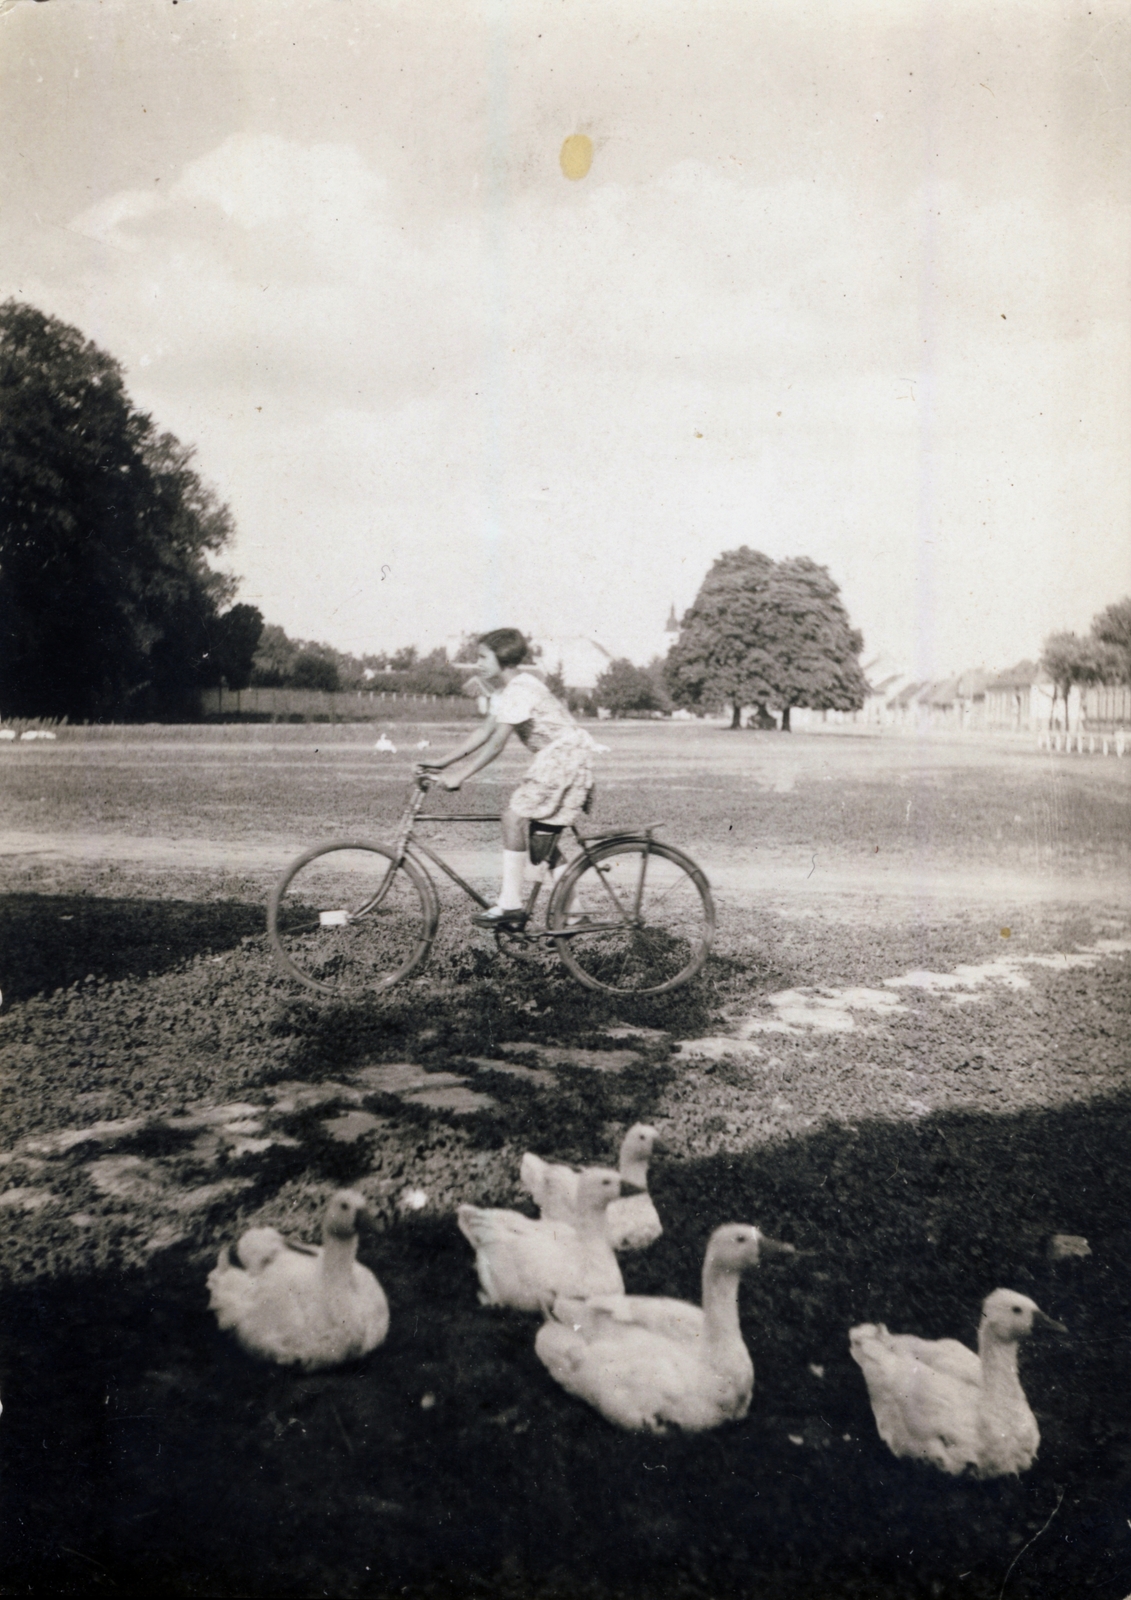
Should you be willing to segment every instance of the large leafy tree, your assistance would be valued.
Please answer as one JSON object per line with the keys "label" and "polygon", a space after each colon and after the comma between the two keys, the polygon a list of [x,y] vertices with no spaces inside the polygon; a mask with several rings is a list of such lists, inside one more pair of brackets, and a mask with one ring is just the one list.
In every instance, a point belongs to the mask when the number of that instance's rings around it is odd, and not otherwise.
{"label": "large leafy tree", "polygon": [[596,680],[593,697],[599,705],[607,708],[616,716],[663,709],[663,703],[648,669],[635,666],[628,658],[618,658]]}
{"label": "large leafy tree", "polygon": [[1131,684],[1131,595],[1108,606],[1092,620],[1092,637],[1109,650],[1106,659],[1108,673],[1114,675],[1108,680]]}
{"label": "large leafy tree", "polygon": [[249,686],[258,647],[264,630],[264,618],[257,607],[241,602],[217,618],[210,632],[210,641],[203,673],[205,681],[213,685],[225,684],[230,689],[241,690]]}
{"label": "large leafy tree", "polygon": [[1040,664],[1055,686],[1050,710],[1050,726],[1053,719],[1057,695],[1063,699],[1067,716],[1069,694],[1073,686],[1118,681],[1123,666],[1119,651],[1112,645],[1096,637],[1081,637],[1072,632],[1060,631],[1049,635],[1043,642]]}
{"label": "large leafy tree", "polygon": [[693,605],[683,618],[680,635],[667,658],[664,675],[675,703],[707,709],[730,703],[733,727],[739,727],[741,707],[752,704],[765,714],[771,706],[781,711],[783,731],[789,731],[792,708],[855,710],[863,705],[867,686],[858,658],[863,646],[862,634],[853,629],[836,584],[826,568],[803,556],[777,562],[745,546],[720,556],[707,575]]}
{"label": "large leafy tree", "polygon": [[14,300],[0,306],[0,711],[6,714],[111,717],[180,713],[203,678],[211,630],[234,588],[233,580],[212,570],[208,560],[231,539],[232,518],[191,467],[192,453],[130,404],[119,364],[76,329]]}

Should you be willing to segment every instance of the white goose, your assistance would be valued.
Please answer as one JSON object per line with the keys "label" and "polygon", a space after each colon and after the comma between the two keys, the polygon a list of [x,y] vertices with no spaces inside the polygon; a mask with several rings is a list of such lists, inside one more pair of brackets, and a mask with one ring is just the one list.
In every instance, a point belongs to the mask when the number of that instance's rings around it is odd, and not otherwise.
{"label": "white goose", "polygon": [[243,1348],[251,1354],[283,1364],[298,1364],[311,1371],[367,1354],[385,1339],[389,1322],[388,1302],[373,1272],[356,1262],[359,1225],[372,1226],[363,1195],[343,1189],[333,1195],[324,1214],[322,1247],[289,1244],[274,1228],[247,1229],[236,1247],[242,1267],[234,1266],[225,1246],[208,1278],[210,1305],[221,1328],[232,1330]]}
{"label": "white goose", "polygon": [[[612,1202],[606,1213],[608,1239],[615,1250],[644,1248],[659,1238],[663,1231],[660,1219],[647,1189],[648,1164],[659,1139],[656,1128],[638,1123],[629,1129],[622,1142],[619,1158],[620,1177],[636,1191]],[[527,1151],[523,1156],[520,1167],[520,1182],[539,1207],[542,1219],[572,1222],[576,1213],[578,1172],[568,1165],[547,1161]]]}
{"label": "white goose", "polygon": [[737,1298],[740,1274],[757,1265],[762,1253],[793,1253],[793,1247],[768,1238],[750,1224],[728,1224],[714,1230],[709,1241],[702,1271],[702,1308],[670,1298],[616,1295],[580,1300],[558,1299],[535,1339],[535,1352],[559,1385],[598,1409],[609,1421],[625,1429],[661,1433],[673,1425],[691,1431],[702,1431],[747,1414],[753,1390],[753,1364],[740,1332]]}
{"label": "white goose", "polygon": [[891,1335],[884,1325],[863,1324],[850,1329],[850,1353],[863,1370],[879,1434],[896,1456],[927,1460],[949,1474],[959,1474],[969,1465],[980,1478],[1020,1473],[1032,1465],[1039,1443],[1039,1430],[1018,1378],[1018,1346],[1037,1324],[1065,1332],[1064,1326],[1044,1314],[1028,1296],[998,1288],[984,1300],[978,1334],[978,1354],[952,1338],[930,1342],[912,1335]]}
{"label": "white goose", "polygon": [[508,1306],[523,1310],[544,1310],[558,1295],[587,1296],[623,1292],[623,1282],[617,1260],[605,1234],[605,1209],[622,1191],[621,1175],[608,1169],[590,1168],[579,1174],[577,1210],[571,1223],[549,1219],[535,1220],[514,1211],[460,1205],[457,1212],[458,1226],[475,1249],[482,1304]]}

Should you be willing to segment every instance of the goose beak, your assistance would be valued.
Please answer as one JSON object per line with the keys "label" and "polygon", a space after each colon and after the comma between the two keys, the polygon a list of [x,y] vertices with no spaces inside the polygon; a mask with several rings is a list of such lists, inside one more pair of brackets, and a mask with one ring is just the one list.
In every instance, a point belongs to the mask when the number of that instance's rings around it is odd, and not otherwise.
{"label": "goose beak", "polygon": [[669,1153],[669,1148],[666,1142],[660,1137],[656,1137],[652,1145],[652,1155],[665,1155]]}
{"label": "goose beak", "polygon": [[648,1193],[647,1188],[622,1179],[620,1185],[620,1191],[621,1197],[628,1197]]}
{"label": "goose beak", "polygon": [[357,1211],[355,1221],[358,1232],[367,1234],[371,1236],[377,1233],[377,1224],[375,1218],[368,1208],[363,1207]]}
{"label": "goose beak", "polygon": [[759,1253],[767,1255],[788,1255],[792,1256],[798,1253],[795,1247],[791,1244],[773,1239],[764,1235],[759,1235]]}
{"label": "goose beak", "polygon": [[1033,1314],[1034,1325],[1039,1325],[1053,1331],[1065,1334],[1069,1333],[1067,1327],[1049,1316],[1037,1308]]}

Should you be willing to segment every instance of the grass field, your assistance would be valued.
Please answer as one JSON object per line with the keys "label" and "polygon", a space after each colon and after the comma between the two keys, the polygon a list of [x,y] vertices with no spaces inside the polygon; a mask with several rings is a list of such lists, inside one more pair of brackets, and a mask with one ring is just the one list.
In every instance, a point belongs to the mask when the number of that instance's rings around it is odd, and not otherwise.
{"label": "grass field", "polygon": [[[0,751],[8,892],[0,902],[5,1007],[0,1022],[0,1263],[6,1287],[0,1359],[8,1539],[3,1592],[229,1594],[834,1597],[1123,1600],[1131,1589],[1131,1227],[1127,831],[1131,762],[1050,755],[1016,744],[921,742],[841,734],[789,737],[646,723],[603,725],[597,823],[654,821],[707,866],[720,891],[717,955],[691,987],[635,1005],[580,990],[552,958],[510,962],[467,925],[468,904],[448,894],[432,965],[400,991],[362,1005],[322,1005],[276,973],[262,937],[264,892],[289,854],[318,836],[385,833],[400,810],[414,744],[459,730],[391,728],[396,757],[373,752],[377,729],[296,727],[96,731]],[[654,1121],[669,1147],[651,1175],[664,1238],[624,1264],[629,1291],[695,1297],[703,1242],[716,1222],[741,1216],[813,1253],[764,1266],[742,1289],[743,1330],[757,1369],[748,1421],[694,1439],[625,1437],[556,1389],[532,1354],[536,1318],[479,1309],[469,1251],[450,1218],[457,1200],[515,1205],[521,1150],[606,1161],[626,1122]],[[856,1320],[971,1341],[980,1298],[999,1283],[1027,1292],[1071,1330],[1025,1349],[1021,1374],[1044,1436],[1037,1465],[1021,1479],[975,1484],[892,1458],[877,1437],[845,1331]],[[218,1246],[254,1219],[314,1238],[319,1205],[339,1182],[359,1183],[384,1227],[364,1256],[382,1278],[394,1312],[389,1341],[361,1365],[312,1378],[254,1366],[217,1333],[202,1286]],[[433,833],[491,883],[494,831],[450,825]],[[456,804],[496,810],[520,763],[508,756]],[[1087,1236],[1091,1256],[1052,1262],[1045,1245],[1057,1231]]]}
{"label": "grass field", "polygon": [[[1131,761],[1040,754],[1026,744],[884,738],[846,730],[819,736],[731,733],[715,724],[601,724],[596,735],[612,747],[599,763],[597,820],[604,824],[658,820],[688,847],[738,851],[808,849],[854,858],[880,852],[903,861],[949,863],[988,859],[1030,871],[1086,865],[1094,873],[1126,871],[1131,843]],[[457,725],[422,724],[385,729],[398,748],[396,757],[373,752],[379,732],[367,727],[201,727],[122,733],[116,740],[100,729],[73,730],[57,744],[1,749],[6,823],[48,832],[93,830],[222,840],[305,841],[318,836],[388,828],[403,803],[407,768],[424,739],[434,751],[465,736]],[[523,765],[521,751],[508,752],[467,791],[483,809],[495,811]]]}

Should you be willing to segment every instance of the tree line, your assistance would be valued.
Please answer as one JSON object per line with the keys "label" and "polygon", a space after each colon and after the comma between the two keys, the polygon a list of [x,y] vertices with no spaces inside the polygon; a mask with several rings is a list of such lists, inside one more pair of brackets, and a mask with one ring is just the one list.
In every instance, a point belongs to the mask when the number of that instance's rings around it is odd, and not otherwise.
{"label": "tree line", "polygon": [[329,644],[290,639],[280,625],[264,624],[259,642],[249,665],[246,683],[229,682],[228,687],[291,687],[333,691],[363,689],[449,696],[461,694],[467,676],[452,665],[443,646],[424,654],[411,644],[396,651],[357,655],[338,650]]}

